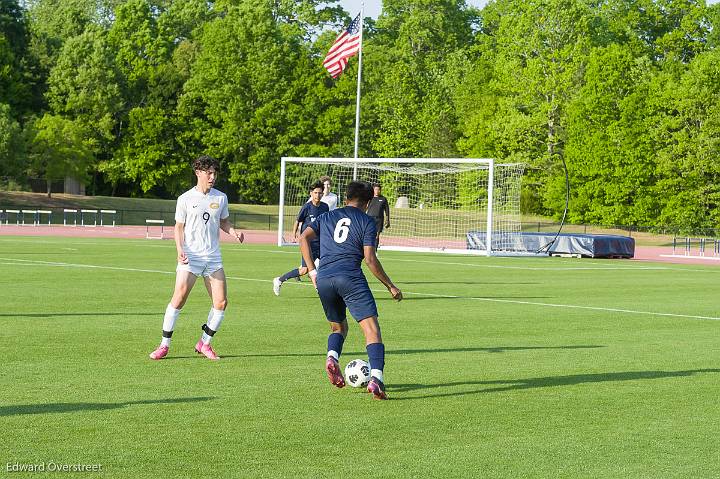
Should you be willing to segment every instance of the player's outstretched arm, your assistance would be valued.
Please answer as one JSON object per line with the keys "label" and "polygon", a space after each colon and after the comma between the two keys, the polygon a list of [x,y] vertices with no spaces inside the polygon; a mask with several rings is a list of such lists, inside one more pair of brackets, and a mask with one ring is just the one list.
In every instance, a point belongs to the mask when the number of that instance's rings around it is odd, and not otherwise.
{"label": "player's outstretched arm", "polygon": [[395,286],[385,272],[380,262],[375,253],[374,246],[364,246],[364,252],[365,262],[373,275],[387,287],[393,298],[400,302],[403,298],[401,290]]}
{"label": "player's outstretched arm", "polygon": [[236,230],[231,223],[228,216],[225,218],[220,220],[220,228],[225,232],[234,237],[241,243],[244,241],[244,234],[241,232]]}
{"label": "player's outstretched arm", "polygon": [[311,251],[311,247],[310,244],[317,236],[314,230],[309,226],[300,236],[299,240],[300,250],[308,270],[308,274],[312,281],[316,289],[317,289],[316,277],[317,273]]}

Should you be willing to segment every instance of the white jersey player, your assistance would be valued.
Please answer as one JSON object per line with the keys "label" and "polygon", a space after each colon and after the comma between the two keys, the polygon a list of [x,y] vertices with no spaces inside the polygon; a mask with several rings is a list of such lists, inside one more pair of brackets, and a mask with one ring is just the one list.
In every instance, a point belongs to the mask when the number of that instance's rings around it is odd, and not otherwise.
{"label": "white jersey player", "polygon": [[205,194],[194,187],[180,196],[177,201],[175,217],[176,224],[183,224],[184,242],[180,245],[189,262],[178,264],[178,269],[185,269],[197,276],[210,276],[206,273],[222,268],[219,244],[219,237],[220,221],[229,217],[227,195],[213,188]]}
{"label": "white jersey player", "polygon": [[210,341],[222,323],[227,305],[227,286],[219,246],[219,233],[221,229],[242,242],[245,236],[233,227],[229,220],[228,201],[226,195],[212,187],[216,180],[220,162],[206,155],[202,155],[194,161],[192,166],[197,178],[197,185],[178,198],[176,207],[174,235],[177,253],[176,283],[173,296],[166,309],[163,324],[161,345],[150,355],[150,359],[162,359],[167,355],[175,323],[198,277],[203,276],[206,287],[211,296],[212,304],[207,321],[202,327],[203,333],[195,348],[196,352],[214,360],[219,358],[210,345]]}
{"label": "white jersey player", "polygon": [[330,211],[335,210],[338,205],[338,198],[336,194],[331,192],[332,184],[332,179],[328,176],[323,176],[318,180],[323,183],[324,188],[323,195],[321,201],[327,204]]}

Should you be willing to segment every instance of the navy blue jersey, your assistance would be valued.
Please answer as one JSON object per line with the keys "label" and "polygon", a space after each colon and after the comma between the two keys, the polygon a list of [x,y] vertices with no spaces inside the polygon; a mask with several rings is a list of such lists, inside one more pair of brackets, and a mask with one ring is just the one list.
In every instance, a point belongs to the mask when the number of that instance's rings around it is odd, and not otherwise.
{"label": "navy blue jersey", "polygon": [[320,239],[320,267],[318,271],[318,278],[325,278],[341,275],[358,277],[364,277],[361,267],[361,263],[364,257],[364,246],[375,246],[376,230],[375,221],[359,209],[351,206],[347,206],[329,212],[318,217],[315,222],[310,225]]}
{"label": "navy blue jersey", "polygon": [[[320,216],[320,215],[329,211],[329,206],[325,203],[321,202],[316,206],[311,203],[313,202],[308,202],[303,205],[297,217],[297,221],[301,224],[300,229],[300,234]],[[319,248],[319,238],[310,243],[313,250]]]}

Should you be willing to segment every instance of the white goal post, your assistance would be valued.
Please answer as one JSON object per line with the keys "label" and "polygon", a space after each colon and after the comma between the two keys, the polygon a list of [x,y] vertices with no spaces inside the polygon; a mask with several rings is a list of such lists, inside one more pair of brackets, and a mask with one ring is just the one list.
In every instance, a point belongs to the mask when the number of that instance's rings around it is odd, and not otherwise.
{"label": "white goal post", "polygon": [[333,191],[338,197],[338,207],[342,206],[346,185],[355,180],[381,184],[383,196],[387,197],[390,208],[390,227],[382,232],[380,239],[380,249],[490,255],[508,255],[528,253],[521,238],[520,197],[523,164],[496,163],[493,159],[460,158],[452,159],[422,158],[320,158],[282,157],[281,164],[277,242],[279,246],[295,245],[292,230],[298,211],[309,199],[310,186],[322,176],[332,177]]}

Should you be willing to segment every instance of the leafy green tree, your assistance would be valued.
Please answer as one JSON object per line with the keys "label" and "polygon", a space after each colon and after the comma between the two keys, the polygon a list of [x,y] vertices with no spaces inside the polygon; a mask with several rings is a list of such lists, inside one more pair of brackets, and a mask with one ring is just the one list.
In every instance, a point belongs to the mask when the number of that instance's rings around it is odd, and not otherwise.
{"label": "leafy green tree", "polygon": [[19,79],[16,73],[15,66],[16,62],[12,51],[9,46],[9,43],[4,35],[0,33],[0,102],[8,103],[14,100],[19,86]]}
{"label": "leafy green tree", "polygon": [[22,146],[21,128],[19,124],[13,117],[10,106],[0,102],[0,175],[4,177],[10,177],[18,175],[21,171],[20,161],[23,153]]}
{"label": "leafy green tree", "polygon": [[[471,100],[462,101],[466,104],[474,99],[480,106],[466,125],[471,127],[461,145],[509,161],[519,160],[528,162],[531,167],[527,175],[533,212],[553,212],[559,215],[563,211],[557,209],[555,194],[543,188],[549,178],[563,177],[562,163],[566,135],[565,108],[580,88],[583,70],[589,50],[593,43],[591,24],[594,20],[594,14],[586,3],[576,0],[535,0],[528,2],[501,1],[489,4],[483,11],[482,28],[478,40],[477,52],[492,66],[491,72],[473,93],[472,88],[464,87]],[[487,139],[473,137],[486,133],[490,135]]]}
{"label": "leafy green tree", "polygon": [[650,134],[658,146],[657,157],[660,177],[656,185],[655,196],[662,201],[662,210],[658,219],[659,224],[677,227],[687,232],[703,228],[718,228],[720,221],[720,164],[717,159],[720,143],[720,51],[714,49],[697,56],[684,70],[674,68],[659,78],[657,92],[651,99],[658,113],[652,124]]}
{"label": "leafy green tree", "polygon": [[720,3],[715,3],[708,6],[706,11],[708,23],[709,25],[707,37],[707,47],[711,49],[717,49],[720,45]]}
{"label": "leafy green tree", "polygon": [[366,68],[364,74],[370,86],[368,90],[368,102],[374,125],[372,148],[380,157],[456,157],[457,121],[451,99],[451,84],[446,81],[447,63],[453,54],[471,41],[477,11],[467,8],[464,0],[427,0],[397,1],[384,1],[384,9],[376,24],[377,33],[368,44]]}
{"label": "leafy green tree", "polygon": [[25,135],[30,163],[29,172],[47,179],[47,196],[51,197],[51,185],[53,181],[61,180],[67,177],[73,177],[83,181],[87,180],[88,170],[93,161],[93,150],[87,139],[87,133],[80,124],[55,115],[45,114],[41,118],[29,123],[25,131]]}
{"label": "leafy green tree", "polygon": [[110,157],[115,139],[123,104],[119,82],[119,76],[114,63],[114,57],[106,39],[106,34],[100,27],[91,26],[78,36],[66,41],[48,80],[49,89],[46,96],[53,112],[76,121],[91,135],[92,142],[101,159]]}
{"label": "leafy green tree", "polygon": [[20,58],[24,55],[27,44],[27,30],[26,21],[21,8],[17,0],[0,0],[0,31],[9,42],[15,56]]}
{"label": "leafy green tree", "polygon": [[117,152],[112,162],[106,162],[101,165],[102,170],[108,174],[114,185],[123,180],[138,185],[143,194],[160,185],[175,196],[188,186],[188,158],[183,155],[183,149],[178,143],[176,137],[177,119],[173,114],[154,106],[133,108],[130,113],[129,122],[122,148]]}
{"label": "leafy green tree", "polygon": [[65,42],[83,33],[88,26],[95,24],[101,25],[103,21],[112,16],[109,12],[111,7],[105,4],[111,0],[25,0],[25,6],[29,35],[28,54],[26,60],[26,67],[30,81],[32,108],[35,113],[39,113],[48,109],[45,94],[47,90],[47,83],[50,72],[55,65]]}
{"label": "leafy green tree", "polygon": [[31,104],[29,84],[25,75],[25,58],[27,54],[27,24],[17,0],[0,0],[0,103],[6,103],[13,107],[14,115],[18,117],[27,112]]}
{"label": "leafy green tree", "polygon": [[[570,177],[572,197],[569,220],[603,224],[648,225],[654,223],[660,206],[654,197],[653,190],[657,177],[654,145],[647,132],[647,118],[651,112],[646,100],[656,70],[646,57],[635,58],[630,48],[615,43],[606,47],[594,49],[589,58],[584,77],[585,83],[577,96],[568,106],[566,156]],[[555,194],[557,206],[565,201],[564,182],[560,177],[548,182],[547,189]]]}
{"label": "leafy green tree", "polygon": [[240,198],[244,201],[267,202],[277,198],[279,157],[297,150],[296,146],[304,143],[315,112],[303,109],[307,90],[304,77],[318,75],[317,64],[311,65],[302,29],[289,27],[277,21],[271,4],[246,1],[228,9],[227,14],[208,23],[200,39],[202,47],[192,70],[192,76],[185,85],[179,109],[184,119],[191,127],[196,141],[201,143],[208,152],[223,159],[229,171],[229,179],[239,187]]}
{"label": "leafy green tree", "polygon": [[598,5],[599,22],[596,34],[604,37],[607,43],[613,42],[625,45],[637,56],[648,56],[654,59],[670,58],[686,62],[705,49],[705,40],[709,32],[705,3],[694,0],[609,0]]}
{"label": "leafy green tree", "polygon": [[[133,106],[142,106],[148,103],[149,95],[156,94],[155,88],[151,88],[150,83],[155,83],[154,87],[170,87],[171,92],[177,94],[182,85],[173,80],[175,76],[167,64],[171,58],[173,46],[173,32],[162,31],[158,20],[168,13],[163,2],[150,2],[146,0],[129,0],[117,8],[115,20],[108,34],[108,42],[115,54],[115,62],[125,81],[126,87],[124,94],[127,103]],[[166,75],[171,78],[168,86],[162,79]]]}

